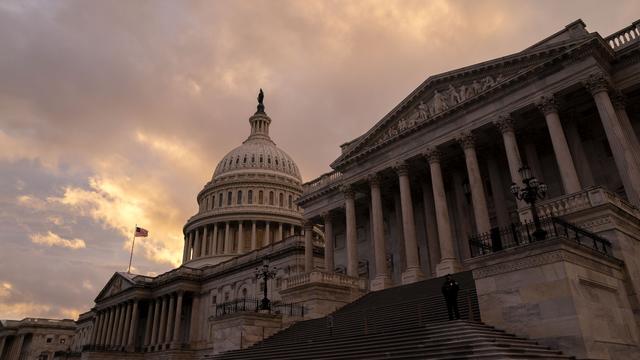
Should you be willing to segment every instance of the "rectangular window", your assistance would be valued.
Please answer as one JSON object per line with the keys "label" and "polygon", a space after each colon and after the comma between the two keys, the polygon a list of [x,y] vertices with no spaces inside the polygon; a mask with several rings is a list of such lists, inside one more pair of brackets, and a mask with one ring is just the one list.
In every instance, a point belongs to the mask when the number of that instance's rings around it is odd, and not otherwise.
{"label": "rectangular window", "polygon": [[230,206],[232,203],[232,192],[229,191],[227,195],[227,206]]}
{"label": "rectangular window", "polygon": [[252,204],[253,202],[253,192],[254,191],[250,190],[248,192],[248,204]]}
{"label": "rectangular window", "polygon": [[221,192],[218,196],[219,196],[219,200],[218,207],[222,207],[223,201],[223,197]]}

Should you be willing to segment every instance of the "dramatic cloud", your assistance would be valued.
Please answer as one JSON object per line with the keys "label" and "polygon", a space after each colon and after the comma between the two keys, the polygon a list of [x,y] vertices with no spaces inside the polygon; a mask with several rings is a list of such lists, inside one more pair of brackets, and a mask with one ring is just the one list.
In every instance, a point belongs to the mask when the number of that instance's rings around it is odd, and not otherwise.
{"label": "dramatic cloud", "polygon": [[[195,1],[113,2],[11,0],[0,2],[0,278],[0,302],[0,317],[48,316],[61,317],[89,309],[95,296],[114,271],[126,271],[134,226],[138,224],[150,230],[150,237],[137,240],[133,268],[140,274],[159,274],[179,264],[183,246],[182,225],[196,210],[195,196],[211,178],[216,162],[248,136],[248,118],[255,110],[257,88],[266,89],[266,110],[273,120],[271,134],[275,142],[295,158],[306,181],[329,170],[328,164],[339,155],[339,145],[361,135],[428,76],[522,50],[580,17],[587,23],[588,30],[607,35],[631,23],[640,11],[640,3],[631,0],[604,7],[601,1],[385,1]],[[72,251],[76,239],[82,239],[86,247]],[[34,239],[59,246],[34,245]]]}
{"label": "dramatic cloud", "polygon": [[85,241],[81,239],[66,239],[62,238],[58,235],[48,230],[47,234],[34,234],[30,236],[31,240],[34,244],[38,244],[50,246],[57,246],[72,249],[81,249],[86,247]]}

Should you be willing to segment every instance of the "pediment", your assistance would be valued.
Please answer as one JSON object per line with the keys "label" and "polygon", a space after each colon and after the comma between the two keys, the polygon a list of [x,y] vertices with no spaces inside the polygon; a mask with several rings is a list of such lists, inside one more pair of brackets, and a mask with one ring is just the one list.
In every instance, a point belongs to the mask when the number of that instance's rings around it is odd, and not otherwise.
{"label": "pediment", "polygon": [[117,272],[111,278],[106,285],[98,295],[95,300],[95,302],[99,302],[99,301],[115,295],[122,292],[127,289],[132,287],[136,283],[125,275]]}
{"label": "pediment", "polygon": [[344,149],[341,156],[330,165],[334,170],[354,157],[373,148],[378,148],[392,142],[410,132],[446,117],[455,111],[482,99],[501,88],[505,88],[516,82],[520,82],[523,78],[559,56],[591,39],[592,36],[585,36],[571,42],[565,42],[554,47],[548,46],[541,50],[533,47],[518,53],[482,63],[430,77],[365,134],[352,142]]}

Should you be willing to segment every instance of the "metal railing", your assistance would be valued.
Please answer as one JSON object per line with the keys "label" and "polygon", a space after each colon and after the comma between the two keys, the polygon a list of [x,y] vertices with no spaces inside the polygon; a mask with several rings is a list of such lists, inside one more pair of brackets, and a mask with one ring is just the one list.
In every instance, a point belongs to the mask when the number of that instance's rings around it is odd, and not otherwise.
{"label": "metal railing", "polygon": [[[534,243],[538,241],[535,235],[536,229],[534,222],[524,222],[522,223],[514,223],[509,226],[501,228],[494,228],[491,232],[474,235],[469,240],[471,255],[473,257],[494,253],[507,249]],[[606,256],[612,256],[611,243],[607,240],[595,234],[556,217],[548,217],[540,220],[540,228],[546,232],[546,239],[555,238],[565,238],[575,242],[583,246],[588,247]]]}
{"label": "metal railing", "polygon": [[[216,317],[220,317],[226,315],[244,312],[259,312],[262,299],[248,298],[243,298],[222,303],[216,305]],[[304,317],[305,311],[304,306],[296,303],[286,303],[279,301],[275,301],[270,304],[269,314],[279,314],[297,317]]]}

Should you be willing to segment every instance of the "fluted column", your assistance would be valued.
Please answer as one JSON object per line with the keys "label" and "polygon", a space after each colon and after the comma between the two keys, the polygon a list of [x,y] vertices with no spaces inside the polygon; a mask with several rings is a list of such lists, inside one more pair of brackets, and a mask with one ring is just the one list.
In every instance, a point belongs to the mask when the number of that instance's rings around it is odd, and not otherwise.
{"label": "fluted column", "polygon": [[187,260],[188,262],[187,256],[188,252],[188,248],[189,242],[188,237],[185,233],[184,239],[183,256],[182,263],[185,263]]}
{"label": "fluted column", "polygon": [[368,177],[371,195],[371,212],[374,249],[375,272],[375,276],[370,285],[372,291],[381,290],[391,286],[391,280],[388,271],[386,256],[386,248],[384,236],[384,218],[380,186],[380,177],[376,174]]}
{"label": "fluted column", "polygon": [[417,243],[413,205],[409,176],[408,164],[405,161],[397,163],[395,169],[398,175],[400,192],[402,219],[403,235],[405,247],[406,269],[402,274],[402,284],[412,283],[424,279],[425,276],[420,267],[420,263],[418,255],[419,251]]}
{"label": "fluted column", "polygon": [[161,308],[160,313],[160,318],[158,330],[158,339],[156,345],[160,345],[164,343],[167,317],[167,298],[166,296],[162,296]]}
{"label": "fluted column", "polygon": [[539,108],[545,117],[556,159],[565,191],[565,193],[574,193],[581,191],[581,185],[578,176],[561,123],[558,113],[558,107],[554,96],[542,96],[538,105]]}
{"label": "fluted column", "polygon": [[461,267],[455,256],[450,218],[445,191],[440,162],[440,152],[433,148],[428,148],[425,154],[430,164],[431,176],[438,229],[440,252],[440,261],[436,268],[437,277],[460,271]]}
{"label": "fluted column", "polygon": [[175,304],[174,295],[170,293],[169,298],[169,303],[167,311],[167,322],[164,340],[164,343],[170,343],[172,339],[172,333],[174,325],[175,315]]}
{"label": "fluted column", "polygon": [[489,179],[491,187],[494,207],[495,209],[498,226],[501,227],[507,226],[510,222],[509,214],[507,206],[507,201],[505,195],[505,191],[507,191],[508,187],[504,185],[501,173],[501,169],[498,164],[495,154],[487,157],[487,166],[489,174]]}
{"label": "fluted column", "polygon": [[116,315],[115,309],[116,308],[112,307],[109,310],[109,321],[107,325],[106,333],[105,346],[108,347],[111,345],[113,331],[114,327],[114,323]]}
{"label": "fluted column", "polygon": [[257,225],[255,220],[252,221],[251,234],[251,249],[252,251],[257,249]]}
{"label": "fluted column", "polygon": [[113,343],[114,346],[120,346],[121,344],[122,335],[124,326],[124,321],[126,314],[126,308],[125,304],[121,304],[118,306],[119,312],[118,320],[117,322],[116,335],[114,340]]}
{"label": "fluted column", "polygon": [[227,254],[231,254],[232,250],[230,235],[230,222],[226,221],[228,222],[225,222],[225,226],[224,245],[224,253]]}
{"label": "fluted column", "polygon": [[135,347],[135,341],[136,333],[138,328],[139,314],[138,316],[139,310],[139,301],[134,299],[132,307],[131,319],[129,327],[126,346],[128,351],[133,351]]}
{"label": "fluted column", "polygon": [[304,224],[304,230],[305,252],[305,272],[310,273],[313,269],[313,240],[312,236],[313,232],[313,223],[310,221],[306,221]]}
{"label": "fluted column", "polygon": [[431,277],[436,276],[436,266],[440,260],[439,238],[438,234],[436,214],[434,204],[434,200],[431,181],[430,179],[426,179],[422,186],[424,214],[425,214],[425,223],[427,239],[427,245],[429,254],[430,270]]}
{"label": "fluted column", "polygon": [[203,233],[201,243],[200,256],[205,256],[207,255],[207,251],[208,235],[208,225],[205,225],[203,228]]}
{"label": "fluted column", "polygon": [[353,190],[350,186],[343,186],[342,189],[345,199],[346,221],[346,241],[347,263],[347,275],[354,277],[358,277],[358,265],[357,242],[357,235],[355,201],[355,194]]}
{"label": "fluted column", "polygon": [[[98,344],[99,334],[101,324],[102,316],[100,312],[96,312],[95,320],[92,329],[90,344],[91,346],[95,346]],[[2,354],[1,350],[0,354]]]}
{"label": "fluted column", "polygon": [[629,138],[619,120],[608,93],[610,85],[608,77],[603,73],[596,73],[591,75],[585,83],[585,87],[590,91],[595,101],[602,124],[609,144],[613,154],[617,169],[623,183],[629,201],[636,206],[640,206],[640,167],[635,158],[638,154],[632,154],[632,146],[629,142]]}
{"label": "fluted column", "polygon": [[325,246],[324,261],[325,271],[329,272],[333,272],[335,267],[334,258],[334,239],[333,224],[332,217],[330,211],[322,214],[324,222]]}
{"label": "fluted column", "polygon": [[111,308],[109,308],[104,310],[104,320],[102,325],[100,342],[98,343],[102,346],[106,346],[107,345],[107,341],[109,330],[108,332],[111,315]]}
{"label": "fluted column", "polygon": [[147,316],[146,320],[145,329],[144,346],[147,347],[151,345],[151,334],[153,327],[152,328],[153,318],[154,301],[149,301],[147,312]]}
{"label": "fluted column", "polygon": [[475,139],[471,132],[464,132],[458,139],[464,151],[468,177],[471,190],[471,197],[473,206],[474,216],[478,233],[485,233],[490,231],[491,227],[488,210],[482,178],[480,171],[475,148]]}
{"label": "fluted column", "polygon": [[127,301],[125,305],[123,305],[124,311],[123,322],[122,320],[121,334],[118,338],[118,346],[122,347],[126,345],[128,335],[129,325],[131,319],[131,315],[132,305],[130,301]]}
{"label": "fluted column", "polygon": [[589,160],[585,152],[583,144],[578,131],[577,124],[578,120],[574,118],[570,121],[565,123],[565,131],[567,138],[567,140],[571,150],[579,177],[581,183],[584,188],[590,187],[595,185],[593,174]]}
{"label": "fluted column", "polygon": [[[502,115],[493,124],[501,131],[509,168],[511,176],[512,182],[522,186],[522,178],[518,170],[522,167],[522,162],[520,152],[517,144],[513,118],[509,115]],[[522,201],[518,201],[517,204],[519,208],[527,205]]]}
{"label": "fluted column", "polygon": [[198,323],[198,313],[200,302],[200,297],[196,295],[192,299],[192,306],[190,327],[189,338],[190,336],[189,342],[197,342],[200,338]]}
{"label": "fluted column", "polygon": [[270,223],[271,222],[267,221],[265,223],[265,233],[264,238],[265,240],[263,245],[270,245],[271,243],[271,238]]}
{"label": "fluted column", "polygon": [[173,336],[173,342],[177,344],[181,342],[181,319],[182,309],[183,297],[184,293],[180,290],[177,295],[176,309],[175,316]]}
{"label": "fluted column", "polygon": [[219,243],[218,234],[219,232],[217,223],[214,223],[212,238],[211,253],[213,255],[219,255]]}
{"label": "fluted column", "polygon": [[194,246],[193,257],[195,258],[199,258],[201,255],[200,251],[201,249],[201,238],[199,228],[197,228],[195,229],[194,242]]}
{"label": "fluted column", "polygon": [[244,232],[243,221],[239,221],[238,226],[238,251],[237,251],[239,254],[244,253],[245,248],[244,247]]}
{"label": "fluted column", "polygon": [[151,339],[150,346],[155,346],[158,342],[158,330],[160,310],[161,302],[161,298],[157,298],[154,304],[154,311],[151,334]]}
{"label": "fluted column", "polygon": [[282,241],[284,239],[283,224],[282,222],[279,222],[278,233],[278,241]]}
{"label": "fluted column", "polygon": [[[627,141],[631,150],[631,154],[640,154],[640,140],[639,140],[635,130],[632,125],[626,110],[627,101],[625,95],[620,91],[614,91],[611,97],[611,101],[618,119],[621,127],[625,135],[627,135]],[[640,164],[640,156],[635,156],[636,163]]]}

